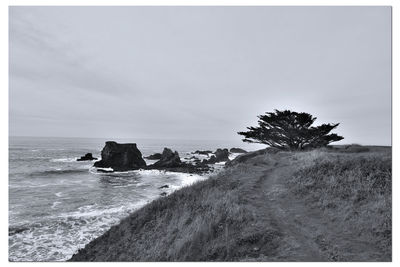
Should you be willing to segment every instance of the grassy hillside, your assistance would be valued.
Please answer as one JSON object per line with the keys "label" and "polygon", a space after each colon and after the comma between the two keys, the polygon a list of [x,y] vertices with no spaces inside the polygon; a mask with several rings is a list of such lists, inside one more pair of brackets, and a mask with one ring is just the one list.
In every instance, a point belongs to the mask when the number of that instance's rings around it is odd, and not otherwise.
{"label": "grassy hillside", "polygon": [[376,148],[370,147],[359,151],[343,148],[305,152],[279,152],[272,150],[266,150],[244,155],[223,172],[207,180],[182,189],[166,197],[156,200],[130,215],[103,235],[94,240],[72,257],[72,261],[336,261],[391,261],[391,148]]}
{"label": "grassy hillside", "polygon": [[[330,219],[343,234],[338,236],[346,236],[347,240],[339,240],[334,235],[334,231],[324,234],[330,236],[335,247],[328,253],[334,260],[348,260],[342,255],[351,254],[355,257],[363,256],[364,259],[372,259],[387,260],[391,258],[391,235],[392,223],[391,219],[392,191],[391,153],[371,153],[355,155],[326,154],[314,159],[315,163],[299,170],[289,179],[287,184],[297,197],[304,199],[311,208],[321,210],[326,217]],[[329,249],[320,237],[317,241],[322,249]],[[348,251],[352,242],[355,251]],[[374,242],[376,246],[371,250],[370,244]]]}

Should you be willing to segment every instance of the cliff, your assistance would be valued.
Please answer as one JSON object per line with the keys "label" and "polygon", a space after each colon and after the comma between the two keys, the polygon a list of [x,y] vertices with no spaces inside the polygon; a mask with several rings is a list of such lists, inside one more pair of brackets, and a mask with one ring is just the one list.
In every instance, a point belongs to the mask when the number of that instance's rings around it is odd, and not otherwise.
{"label": "cliff", "polygon": [[156,200],[133,213],[103,235],[89,243],[72,257],[70,261],[391,261],[391,148],[370,148],[361,152],[354,152],[343,149],[324,149],[305,152],[281,152],[274,150],[266,150],[245,154],[235,161],[223,172],[206,180],[177,191],[166,197]]}

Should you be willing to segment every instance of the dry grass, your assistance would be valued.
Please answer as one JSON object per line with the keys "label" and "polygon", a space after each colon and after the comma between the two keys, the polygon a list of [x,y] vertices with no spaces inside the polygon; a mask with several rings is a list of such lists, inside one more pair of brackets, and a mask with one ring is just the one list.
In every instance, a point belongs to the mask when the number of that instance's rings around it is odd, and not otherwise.
{"label": "dry grass", "polygon": [[289,239],[284,236],[281,225],[271,218],[270,210],[266,208],[261,180],[269,170],[290,168],[290,172],[283,177],[290,189],[298,199],[304,200],[307,208],[322,210],[337,226],[350,233],[356,233],[379,244],[380,251],[378,256],[384,254],[391,255],[391,156],[387,148],[376,151],[372,148],[362,152],[342,151],[323,149],[305,152],[288,152],[264,151],[253,153],[231,163],[230,167],[218,175],[175,192],[167,197],[156,200],[130,215],[100,237],[94,240],[72,257],[72,261],[240,261],[275,260],[284,260],[284,242]]}
{"label": "dry grass", "polygon": [[274,226],[262,221],[257,221],[256,212],[242,192],[252,192],[252,182],[241,178],[252,174],[251,168],[243,165],[233,169],[229,169],[215,177],[182,189],[167,197],[156,200],[134,213],[119,224],[113,227],[103,236],[93,241],[76,255],[72,260],[85,261],[230,261],[239,260],[245,257],[255,257],[262,253],[267,256],[272,255],[277,247],[280,235]]}
{"label": "dry grass", "polygon": [[304,155],[298,155],[306,161],[305,167],[299,170],[288,183],[292,190],[299,196],[306,199],[308,203],[313,204],[321,209],[337,223],[339,227],[343,227],[343,231],[348,231],[363,237],[367,240],[373,240],[378,244],[383,254],[391,254],[392,215],[391,210],[392,182],[391,159],[390,153],[368,153],[343,155],[332,153],[321,154],[321,152],[315,151]]}

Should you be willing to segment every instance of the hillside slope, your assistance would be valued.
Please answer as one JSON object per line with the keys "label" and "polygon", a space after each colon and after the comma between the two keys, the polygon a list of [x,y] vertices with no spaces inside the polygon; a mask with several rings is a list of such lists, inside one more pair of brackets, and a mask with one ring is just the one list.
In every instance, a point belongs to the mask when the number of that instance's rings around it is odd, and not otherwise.
{"label": "hillside slope", "polygon": [[179,190],[167,197],[156,200],[130,215],[100,237],[94,240],[72,257],[71,261],[339,261],[391,261],[391,152],[390,148],[364,150],[354,153],[345,153],[320,150],[308,152],[285,152],[263,151],[245,155],[220,174],[207,180]]}

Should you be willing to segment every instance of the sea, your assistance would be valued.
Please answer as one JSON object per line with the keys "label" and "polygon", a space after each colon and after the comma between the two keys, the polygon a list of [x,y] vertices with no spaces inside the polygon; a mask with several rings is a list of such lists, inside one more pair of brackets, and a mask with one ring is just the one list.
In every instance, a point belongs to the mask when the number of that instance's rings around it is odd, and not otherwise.
{"label": "sea", "polygon": [[[98,173],[93,166],[94,161],[77,161],[76,159],[88,153],[92,153],[94,157],[100,158],[102,149],[106,141],[116,141],[120,143],[136,143],[143,156],[159,153],[166,147],[178,151],[182,160],[187,161],[195,150],[214,150],[221,148],[239,147],[248,150],[256,150],[258,146],[237,142],[231,142],[216,140],[164,140],[142,139],[65,138],[35,137],[9,137],[9,261],[64,261],[68,259],[81,248],[137,209],[158,198],[163,191],[168,194],[183,187],[208,178],[210,174],[202,175],[168,172],[153,170],[142,170],[114,173]],[[223,162],[214,166],[216,173],[223,168]],[[229,157],[233,159],[238,154],[233,154]],[[194,155],[201,159],[206,156]],[[167,184],[169,188],[159,188]],[[146,160],[148,164],[156,161]]]}

